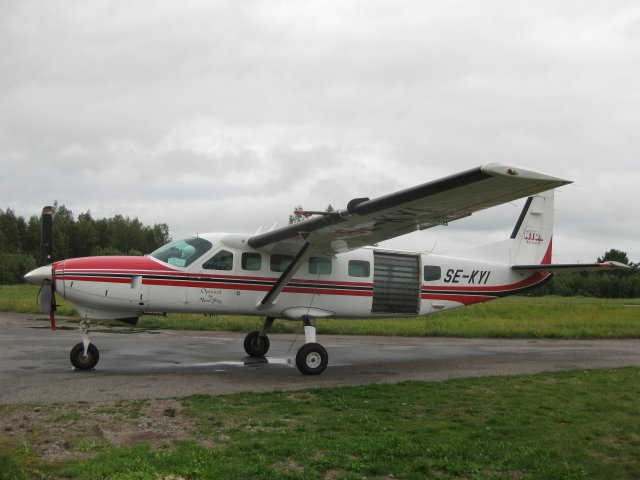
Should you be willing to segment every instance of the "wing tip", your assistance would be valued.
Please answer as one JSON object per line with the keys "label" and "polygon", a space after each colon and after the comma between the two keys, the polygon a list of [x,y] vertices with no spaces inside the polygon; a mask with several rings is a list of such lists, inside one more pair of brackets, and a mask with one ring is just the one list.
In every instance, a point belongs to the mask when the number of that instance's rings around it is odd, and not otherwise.
{"label": "wing tip", "polygon": [[550,181],[559,184],[558,186],[573,183],[573,181],[564,179],[533,170],[518,166],[494,162],[483,165],[480,169],[484,173],[491,176],[498,176],[531,180]]}

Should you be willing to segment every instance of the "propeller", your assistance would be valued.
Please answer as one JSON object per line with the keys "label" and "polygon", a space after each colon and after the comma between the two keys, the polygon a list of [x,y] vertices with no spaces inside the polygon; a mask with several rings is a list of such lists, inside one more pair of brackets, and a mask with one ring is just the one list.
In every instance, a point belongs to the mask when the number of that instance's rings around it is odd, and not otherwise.
{"label": "propeller", "polygon": [[52,264],[52,228],[54,208],[51,206],[44,206],[42,213],[41,247],[41,265],[48,265]]}
{"label": "propeller", "polygon": [[40,290],[38,300],[41,312],[49,314],[50,321],[52,330],[56,331],[55,311],[56,311],[55,288],[55,273],[52,260],[52,220],[54,209],[50,205],[43,208],[42,217],[41,262],[41,266],[23,276],[28,282],[36,285],[40,285]]}

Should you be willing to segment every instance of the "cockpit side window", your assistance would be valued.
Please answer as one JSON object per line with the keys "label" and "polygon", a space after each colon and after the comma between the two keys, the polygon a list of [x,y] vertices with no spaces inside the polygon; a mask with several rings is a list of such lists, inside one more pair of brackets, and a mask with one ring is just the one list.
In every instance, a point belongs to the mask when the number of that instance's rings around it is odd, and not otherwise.
{"label": "cockpit side window", "polygon": [[161,247],[149,255],[160,261],[173,266],[182,267],[187,267],[203,255],[213,247],[212,243],[199,237],[189,237],[184,239],[175,241]]}
{"label": "cockpit side window", "polygon": [[233,266],[233,255],[230,251],[222,250],[215,255],[210,259],[202,265],[203,269],[212,270],[232,270]]}

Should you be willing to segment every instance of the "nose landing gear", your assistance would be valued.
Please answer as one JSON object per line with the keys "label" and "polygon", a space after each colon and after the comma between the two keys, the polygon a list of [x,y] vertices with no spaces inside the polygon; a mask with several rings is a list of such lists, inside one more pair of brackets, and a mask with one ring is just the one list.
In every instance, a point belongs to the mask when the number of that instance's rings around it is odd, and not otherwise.
{"label": "nose landing gear", "polygon": [[95,367],[99,360],[99,352],[97,348],[94,344],[89,344],[86,353],[83,343],[77,343],[72,349],[70,353],[70,359],[73,366],[79,370],[89,370]]}
{"label": "nose landing gear", "polygon": [[79,326],[82,338],[82,342],[75,345],[70,352],[70,360],[73,366],[78,370],[89,370],[95,367],[99,360],[99,351],[97,347],[90,342],[89,331],[90,333],[91,325],[90,320],[86,319],[82,319]]}

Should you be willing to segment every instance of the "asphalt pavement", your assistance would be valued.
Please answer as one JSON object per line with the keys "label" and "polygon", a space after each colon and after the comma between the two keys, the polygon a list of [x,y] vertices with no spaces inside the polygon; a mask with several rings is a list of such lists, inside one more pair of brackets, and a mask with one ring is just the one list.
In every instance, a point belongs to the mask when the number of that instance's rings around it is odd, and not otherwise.
{"label": "asphalt pavement", "polygon": [[48,319],[33,315],[0,312],[0,404],[40,402],[93,401],[152,398],[170,398],[196,394],[221,394],[244,391],[278,391],[308,388],[398,382],[408,380],[438,381],[456,377],[526,374],[549,371],[640,366],[640,340],[573,340],[477,339],[357,336],[318,336],[318,340],[329,352],[329,366],[321,376],[303,376],[295,366],[295,354],[304,341],[304,334],[270,334],[271,348],[266,359],[251,359],[243,351],[244,334],[222,332],[162,331],[138,331],[128,328],[98,328],[90,337],[100,352],[100,361],[93,371],[74,371],[69,360],[69,351],[81,338],[76,324],[60,322],[57,332],[50,331]]}

